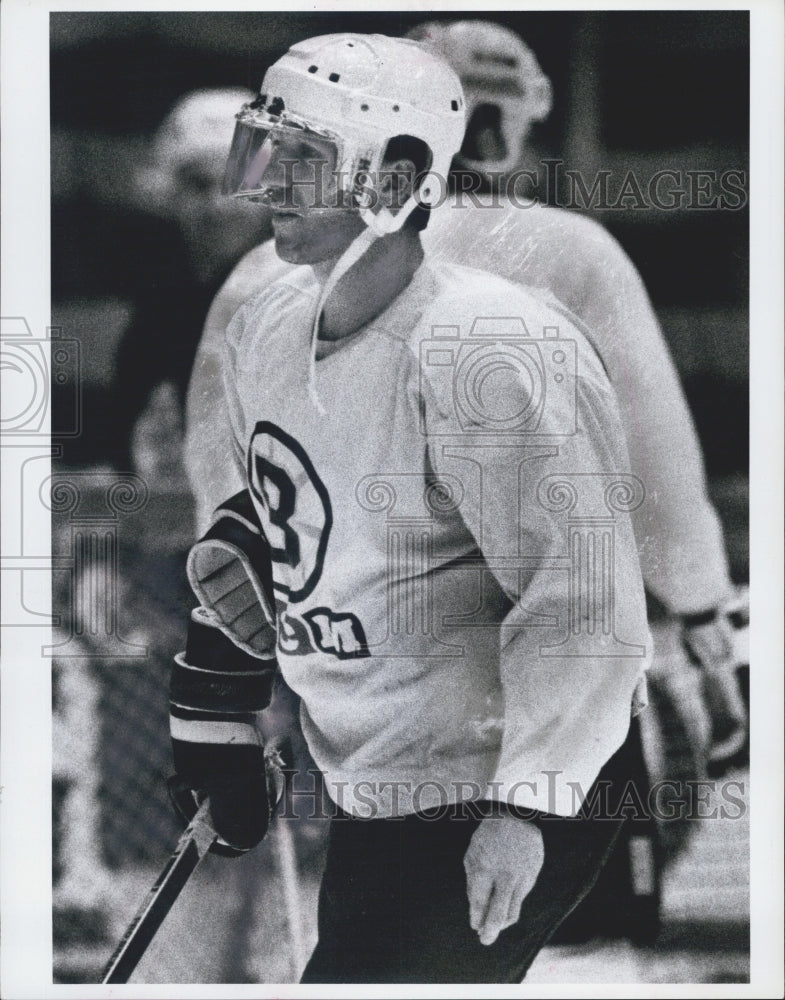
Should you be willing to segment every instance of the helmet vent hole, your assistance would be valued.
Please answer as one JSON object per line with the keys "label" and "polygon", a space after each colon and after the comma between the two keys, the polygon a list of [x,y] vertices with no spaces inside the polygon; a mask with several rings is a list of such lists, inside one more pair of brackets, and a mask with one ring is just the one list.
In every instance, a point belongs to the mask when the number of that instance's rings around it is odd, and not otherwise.
{"label": "helmet vent hole", "polygon": [[311,65],[308,70],[309,73],[315,73],[318,71],[318,67],[315,65]]}
{"label": "helmet vent hole", "polygon": [[329,74],[329,81],[332,82],[339,82],[340,78],[340,74],[334,72]]}
{"label": "helmet vent hole", "polygon": [[400,108],[397,104],[392,107],[393,112],[399,112]]}
{"label": "helmet vent hole", "polygon": [[451,107],[453,111],[458,111],[459,109],[459,105],[457,100],[453,99],[451,102]]}
{"label": "helmet vent hole", "polygon": [[368,111],[369,109],[369,105],[367,104],[362,104],[361,106],[361,110],[364,112]]}

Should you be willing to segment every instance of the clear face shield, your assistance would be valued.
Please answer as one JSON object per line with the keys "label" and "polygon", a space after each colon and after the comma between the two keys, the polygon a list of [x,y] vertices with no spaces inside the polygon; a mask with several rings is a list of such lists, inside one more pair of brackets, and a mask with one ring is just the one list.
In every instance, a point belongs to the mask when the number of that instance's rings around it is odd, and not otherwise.
{"label": "clear face shield", "polygon": [[323,209],[344,206],[337,172],[341,151],[339,138],[325,130],[319,130],[289,114],[273,115],[248,105],[239,113],[226,166],[222,189],[224,195],[257,199],[270,207]]}

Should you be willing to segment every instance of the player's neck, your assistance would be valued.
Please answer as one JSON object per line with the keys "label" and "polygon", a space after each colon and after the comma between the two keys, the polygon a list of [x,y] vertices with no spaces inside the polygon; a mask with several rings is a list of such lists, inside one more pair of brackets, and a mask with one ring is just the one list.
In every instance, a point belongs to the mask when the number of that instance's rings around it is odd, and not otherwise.
{"label": "player's neck", "polygon": [[[347,272],[340,280],[324,305],[320,330],[320,339],[335,340],[351,335],[385,310],[409,284],[423,260],[423,252],[419,232],[404,227],[401,231],[376,239],[367,251]],[[326,280],[326,275],[315,272],[318,280]]]}

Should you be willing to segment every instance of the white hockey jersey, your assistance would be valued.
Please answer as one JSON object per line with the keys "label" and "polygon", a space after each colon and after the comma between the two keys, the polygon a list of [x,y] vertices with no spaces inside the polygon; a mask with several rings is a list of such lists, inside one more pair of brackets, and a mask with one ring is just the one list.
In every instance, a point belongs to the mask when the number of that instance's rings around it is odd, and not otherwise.
{"label": "white hockey jersey", "polygon": [[[494,206],[489,197],[481,208],[464,199],[462,209],[448,203],[433,213],[422,242],[432,258],[484,269],[514,282],[548,290],[585,324],[617,394],[632,470],[645,485],[646,499],[632,515],[645,584],[673,613],[687,614],[716,606],[731,590],[720,524],[708,499],[699,444],[677,374],[640,277],[621,247],[601,226],[575,213],[534,203],[529,207]],[[290,268],[276,257],[272,241],[255,249],[238,265],[212,306],[195,366],[189,395],[186,462],[197,499],[199,525],[204,528],[212,510],[236,487],[226,461],[227,437],[217,418],[220,349],[226,325],[241,303]]]}
{"label": "white hockey jersey", "polygon": [[[287,683],[301,698],[302,731],[334,801],[359,816],[404,814],[463,798],[489,797],[551,812],[573,815],[598,772],[626,735],[650,653],[642,581],[629,514],[643,499],[643,487],[630,472],[616,399],[598,359],[580,331],[540,301],[498,277],[425,259],[408,288],[378,317],[316,363],[311,360],[311,333],[319,290],[309,267],[293,270],[245,304],[228,326],[225,383],[234,447],[272,551],[280,668]],[[312,363],[317,400],[308,390]]]}

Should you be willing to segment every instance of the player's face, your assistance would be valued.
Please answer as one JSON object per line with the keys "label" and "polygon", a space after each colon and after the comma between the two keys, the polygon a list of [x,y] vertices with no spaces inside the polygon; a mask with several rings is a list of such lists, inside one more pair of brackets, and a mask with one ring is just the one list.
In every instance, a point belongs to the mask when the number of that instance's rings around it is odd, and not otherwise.
{"label": "player's face", "polygon": [[342,205],[336,173],[337,152],[334,144],[311,135],[301,137],[286,133],[272,133],[268,141],[270,160],[264,174],[269,184],[264,200],[272,211],[272,222],[277,255],[284,260],[297,264],[317,264],[339,256],[365,227],[356,209]]}
{"label": "player's face", "polygon": [[508,154],[507,144],[501,126],[501,107],[488,103],[479,103],[473,111],[468,122],[461,153],[472,160],[492,162],[504,159]]}
{"label": "player's face", "polygon": [[487,81],[481,85],[469,80],[463,80],[467,109],[467,126],[462,148],[457,158],[457,165],[462,168],[508,173],[518,167],[528,166],[532,151],[529,146],[529,135],[533,123],[544,120],[550,111],[552,100],[551,88],[548,79],[532,69],[519,80],[509,80],[492,84]]}

